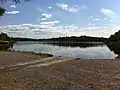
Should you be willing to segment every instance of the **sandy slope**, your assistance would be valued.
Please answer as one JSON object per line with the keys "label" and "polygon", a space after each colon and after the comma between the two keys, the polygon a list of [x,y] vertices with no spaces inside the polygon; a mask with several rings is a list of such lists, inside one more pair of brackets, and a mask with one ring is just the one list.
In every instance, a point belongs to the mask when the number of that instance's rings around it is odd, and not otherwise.
{"label": "sandy slope", "polygon": [[45,57],[41,56],[33,55],[17,52],[4,52],[0,53],[0,90],[119,90],[120,88],[120,61],[118,60],[72,60],[68,59],[60,60],[60,58],[50,57]]}

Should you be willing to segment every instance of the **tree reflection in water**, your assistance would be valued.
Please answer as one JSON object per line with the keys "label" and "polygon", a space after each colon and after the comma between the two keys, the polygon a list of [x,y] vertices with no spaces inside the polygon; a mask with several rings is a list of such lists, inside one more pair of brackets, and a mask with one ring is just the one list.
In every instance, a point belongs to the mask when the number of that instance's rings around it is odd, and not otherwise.
{"label": "tree reflection in water", "polygon": [[[85,42],[81,43],[83,42],[77,43],[66,43],[52,42],[47,43],[49,42],[46,43],[48,44],[52,44],[50,45],[56,46],[69,47],[75,47],[86,48],[93,47],[97,47],[101,46],[101,47],[105,45],[107,45],[108,48],[116,54],[119,56],[115,58],[119,58],[120,56],[120,43],[107,43],[107,44],[100,42]],[[44,44],[46,44],[45,42]]]}
{"label": "tree reflection in water", "polygon": [[104,46],[105,44],[101,42],[76,42],[70,43],[72,42],[67,43],[63,42],[43,42],[43,44],[49,44],[55,46],[69,47],[78,47],[82,48],[95,47]]}
{"label": "tree reflection in water", "polygon": [[112,51],[116,54],[118,54],[118,57],[116,58],[120,58],[120,43],[116,42],[110,42],[112,43],[108,43],[107,45],[111,51]]}

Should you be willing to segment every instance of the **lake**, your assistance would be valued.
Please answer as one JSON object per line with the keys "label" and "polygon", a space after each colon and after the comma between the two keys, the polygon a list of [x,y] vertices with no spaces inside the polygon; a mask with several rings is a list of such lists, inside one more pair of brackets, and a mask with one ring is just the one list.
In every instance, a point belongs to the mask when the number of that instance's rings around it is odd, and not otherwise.
{"label": "lake", "polygon": [[87,43],[89,42],[85,43],[84,42],[78,43],[71,43],[67,42],[69,43],[61,42],[63,43],[55,42],[34,42],[28,41],[30,42],[26,41],[28,42],[19,42],[15,43],[11,49],[17,51],[29,51],[38,52],[52,54],[56,56],[60,56],[64,58],[74,58],[89,59],[115,59],[115,57],[119,56],[116,54],[110,49],[109,48],[106,44],[99,42],[94,42],[90,43],[92,42]]}

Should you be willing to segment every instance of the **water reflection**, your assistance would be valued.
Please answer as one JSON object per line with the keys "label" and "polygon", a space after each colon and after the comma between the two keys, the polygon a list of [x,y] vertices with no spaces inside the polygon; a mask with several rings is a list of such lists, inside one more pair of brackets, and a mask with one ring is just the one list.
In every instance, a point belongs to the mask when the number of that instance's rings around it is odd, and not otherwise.
{"label": "water reflection", "polygon": [[111,51],[115,52],[114,53],[119,55],[120,57],[120,43],[108,43],[107,45]]}
{"label": "water reflection", "polygon": [[104,43],[100,42],[81,42],[77,43],[73,42],[74,43],[67,42],[69,43],[61,42],[44,42],[41,44],[46,44],[55,46],[59,46],[62,47],[60,46],[65,47],[78,47],[83,48],[96,47],[104,47],[106,45]]}
{"label": "water reflection", "polygon": [[32,42],[33,43],[29,42],[17,42],[19,43],[15,43],[12,48],[12,50],[19,51],[27,51],[40,52],[45,53],[52,54],[56,56],[59,56],[67,58],[75,58],[90,59],[114,59],[117,55],[117,53],[115,53],[109,49],[107,45],[103,43],[98,43],[100,42],[95,43],[91,42],[93,43],[88,42],[90,43],[65,43],[61,42],[63,43],[55,42],[34,42],[36,43]]}

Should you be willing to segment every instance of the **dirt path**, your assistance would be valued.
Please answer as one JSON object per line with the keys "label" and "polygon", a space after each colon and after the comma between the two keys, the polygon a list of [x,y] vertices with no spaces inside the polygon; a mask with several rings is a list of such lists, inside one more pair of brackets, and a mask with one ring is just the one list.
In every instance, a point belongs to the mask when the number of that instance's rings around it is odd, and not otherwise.
{"label": "dirt path", "polygon": [[46,66],[57,63],[63,62],[68,60],[70,59],[65,60],[61,60],[61,58],[53,56],[54,57],[47,57],[39,55],[33,55],[30,53],[13,52],[9,52],[5,51],[4,52],[0,52],[0,69],[1,73],[3,71],[8,71],[22,69],[36,67]]}
{"label": "dirt path", "polygon": [[[19,53],[18,52],[16,53],[14,52],[10,53],[3,52],[5,53],[0,54],[0,66],[1,64],[2,68],[0,68],[0,90],[120,90],[120,60],[73,60],[67,59],[61,60],[60,58],[50,57],[43,57],[34,55]],[[14,55],[14,59],[13,57]]]}

